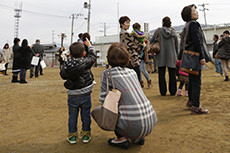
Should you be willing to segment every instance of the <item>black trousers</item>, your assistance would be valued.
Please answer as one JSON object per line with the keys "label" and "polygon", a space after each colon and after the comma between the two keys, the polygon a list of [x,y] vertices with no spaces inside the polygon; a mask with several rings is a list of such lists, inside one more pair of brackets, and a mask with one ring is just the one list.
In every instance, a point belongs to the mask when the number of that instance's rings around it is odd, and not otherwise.
{"label": "black trousers", "polygon": [[200,105],[200,99],[201,83],[201,71],[200,71],[198,76],[196,75],[189,74],[189,81],[188,90],[189,100],[192,101],[192,105],[196,107],[199,107]]}
{"label": "black trousers", "polygon": [[7,75],[8,63],[6,63],[5,66],[4,75]]}
{"label": "black trousers", "polygon": [[[160,92],[162,96],[165,96],[167,92],[167,88],[165,76],[166,67],[158,67],[158,79]],[[169,68],[168,66],[169,80],[169,89],[170,95],[175,95],[177,91],[176,73],[176,68]]]}

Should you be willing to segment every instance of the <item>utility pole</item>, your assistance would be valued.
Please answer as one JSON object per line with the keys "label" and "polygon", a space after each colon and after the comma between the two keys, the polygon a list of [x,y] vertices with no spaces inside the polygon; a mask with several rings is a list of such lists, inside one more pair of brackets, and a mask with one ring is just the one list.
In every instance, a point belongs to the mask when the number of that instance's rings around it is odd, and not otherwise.
{"label": "utility pole", "polygon": [[84,2],[84,8],[87,9],[88,9],[88,19],[87,17],[88,23],[87,28],[87,32],[90,33],[90,21],[91,7],[91,0],[89,0],[89,4],[86,2]]}
{"label": "utility pole", "polygon": [[14,18],[15,16],[15,26],[14,33],[14,37],[18,37],[19,29],[19,18],[21,17],[20,13],[22,12],[22,3],[21,1],[19,5],[19,1],[16,5],[15,3],[15,10],[14,8],[15,14]]}
{"label": "utility pole", "polygon": [[[119,35],[120,28],[120,24],[117,22],[117,34],[118,40],[117,38],[119,44],[120,41],[120,33]],[[117,21],[119,20],[119,1],[117,4]]]}
{"label": "utility pole", "polygon": [[[103,28],[103,30],[98,31],[100,32],[104,32],[104,36],[106,36],[106,30],[111,27],[107,27],[106,24],[107,23],[104,23]],[[102,26],[101,25],[101,27],[102,27]]]}
{"label": "utility pole", "polygon": [[61,47],[63,47],[63,44],[64,38],[68,37],[64,34],[66,33],[61,33],[61,35],[59,35],[61,38]]}
{"label": "utility pole", "polygon": [[54,30],[52,30],[52,44],[54,44]]}
{"label": "utility pole", "polygon": [[144,23],[144,32],[148,37],[149,29],[149,23]]}
{"label": "utility pole", "polygon": [[204,13],[205,27],[207,27],[206,13],[206,9],[208,12],[209,8],[208,10],[205,6],[209,4],[206,3],[207,4],[203,4],[205,3],[197,5],[202,7],[203,8],[199,10],[204,12]]}
{"label": "utility pole", "polygon": [[79,16],[83,16],[83,14],[73,14],[69,17],[72,19],[71,34],[71,45],[73,42],[73,38],[74,34],[73,30],[74,24],[74,20],[78,18]]}

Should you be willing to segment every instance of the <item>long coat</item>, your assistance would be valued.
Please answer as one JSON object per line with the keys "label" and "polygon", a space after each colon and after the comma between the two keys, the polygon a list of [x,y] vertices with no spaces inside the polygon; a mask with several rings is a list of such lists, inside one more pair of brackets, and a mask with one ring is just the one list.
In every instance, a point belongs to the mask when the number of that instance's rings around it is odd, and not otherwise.
{"label": "long coat", "polygon": [[3,60],[7,62],[8,64],[11,56],[9,47],[8,49],[3,49],[2,56],[3,54]]}
{"label": "long coat", "polygon": [[30,67],[32,52],[31,48],[28,46],[23,46],[25,47],[21,47],[19,50],[20,55],[19,57],[20,69],[29,69]]}
{"label": "long coat", "polygon": [[16,44],[16,45],[13,46],[13,66],[12,70],[14,70],[11,72],[19,72],[20,70],[20,60],[19,62],[20,56],[20,51],[19,53],[20,46]]}
{"label": "long coat", "polygon": [[[176,68],[177,57],[178,53],[178,41],[176,33],[174,29],[166,27],[162,27],[161,29],[160,27],[160,51],[156,56],[156,65],[159,67],[165,67]],[[151,44],[157,40],[158,30],[156,30],[153,36],[150,41]]]}

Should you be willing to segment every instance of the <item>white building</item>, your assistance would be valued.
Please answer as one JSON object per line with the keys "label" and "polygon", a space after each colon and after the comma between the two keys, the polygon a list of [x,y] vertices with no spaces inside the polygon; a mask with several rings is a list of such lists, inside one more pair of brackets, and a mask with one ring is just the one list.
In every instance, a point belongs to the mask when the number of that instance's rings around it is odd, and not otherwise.
{"label": "white building", "polygon": [[[117,35],[111,35],[109,36],[104,36],[96,37],[94,45],[97,52],[98,58],[97,63],[99,64],[103,64],[105,63],[106,55],[107,57],[107,52],[109,48],[112,43],[116,43],[119,42],[119,36]],[[222,24],[210,26],[206,28],[203,28],[203,30],[207,43],[208,50],[211,51],[213,50],[213,35],[216,34],[219,36],[226,30],[229,30],[230,32],[230,23],[228,24]],[[175,28],[178,34],[181,32],[182,32],[184,26],[177,26]],[[150,32],[150,34],[151,36],[156,29]]]}

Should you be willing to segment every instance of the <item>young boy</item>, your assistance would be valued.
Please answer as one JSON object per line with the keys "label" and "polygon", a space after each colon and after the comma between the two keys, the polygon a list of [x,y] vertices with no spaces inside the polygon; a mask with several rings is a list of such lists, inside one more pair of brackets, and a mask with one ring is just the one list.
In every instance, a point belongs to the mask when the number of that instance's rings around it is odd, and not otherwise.
{"label": "young boy", "polygon": [[70,56],[71,58],[66,61],[60,73],[61,77],[65,80],[68,80],[63,84],[67,89],[68,99],[69,121],[68,119],[69,134],[66,140],[71,144],[75,144],[78,136],[77,121],[79,110],[80,108],[81,110],[82,129],[81,134],[83,143],[88,143],[91,138],[90,126],[91,122],[90,112],[91,106],[91,97],[90,95],[92,91],[93,85],[93,78],[90,70],[94,63],[96,59],[95,49],[90,43],[88,39],[86,39],[85,44],[90,48],[86,56],[84,44],[80,42],[76,42],[71,45],[69,49],[70,49]]}

